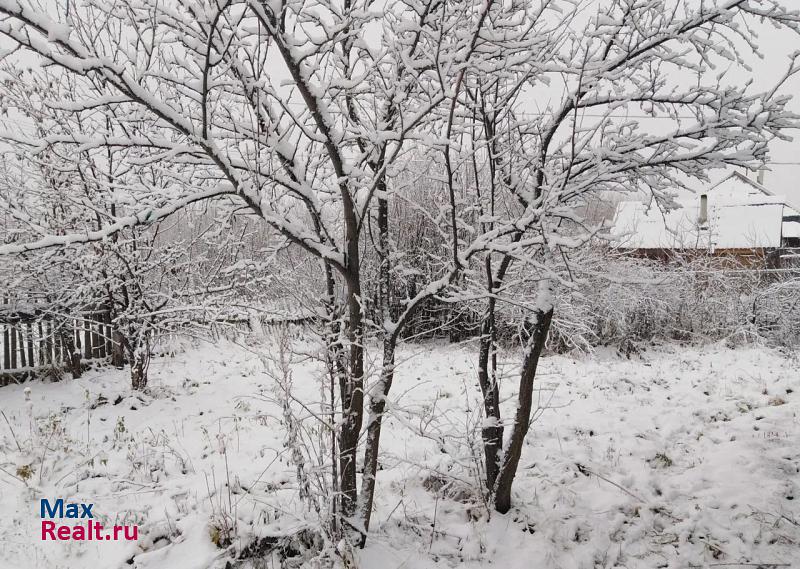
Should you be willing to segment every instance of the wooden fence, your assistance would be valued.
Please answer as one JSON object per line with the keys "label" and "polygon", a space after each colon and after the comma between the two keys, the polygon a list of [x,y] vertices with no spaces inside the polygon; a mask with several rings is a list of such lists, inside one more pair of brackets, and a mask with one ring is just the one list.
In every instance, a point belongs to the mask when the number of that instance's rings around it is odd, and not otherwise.
{"label": "wooden fence", "polygon": [[113,351],[113,333],[110,312],[106,310],[78,311],[71,315],[43,302],[20,302],[5,298],[0,306],[0,332],[2,336],[2,349],[0,353],[0,386],[24,380],[43,370],[65,369],[80,376],[83,361],[109,357]]}

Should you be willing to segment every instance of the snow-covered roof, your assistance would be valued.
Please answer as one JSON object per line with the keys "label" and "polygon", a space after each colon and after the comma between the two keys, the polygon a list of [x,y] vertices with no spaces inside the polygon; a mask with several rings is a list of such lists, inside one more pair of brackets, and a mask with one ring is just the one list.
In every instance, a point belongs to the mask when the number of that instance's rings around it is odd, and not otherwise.
{"label": "snow-covered roof", "polygon": [[734,189],[737,195],[757,194],[761,194],[769,196],[775,195],[762,184],[750,178],[738,171],[734,170],[728,175],[723,178],[709,188],[709,192],[723,193],[725,190]]}
{"label": "snow-covered roof", "polygon": [[[649,203],[630,201],[619,203],[615,213],[613,233],[615,241],[620,247],[642,249],[702,249],[779,248],[783,238],[800,237],[799,207],[788,203],[785,197],[774,194],[761,184],[736,171],[704,191],[679,195],[675,200],[681,207],[664,212],[655,202]],[[705,195],[707,202],[707,221],[700,223],[701,195]]]}
{"label": "snow-covered roof", "polygon": [[709,204],[707,223],[699,224],[700,208],[698,199],[696,204],[687,205],[664,213],[656,204],[646,204],[638,202],[621,202],[616,209],[613,234],[618,245],[626,248],[647,249],[691,249],[774,248],[781,246],[783,203],[760,200],[765,203],[723,204]]}
{"label": "snow-covered roof", "polygon": [[794,221],[783,221],[783,238],[800,238],[800,222]]}
{"label": "snow-covered roof", "polygon": [[795,215],[800,211],[800,205],[789,200],[783,195],[777,195],[760,183],[747,177],[738,171],[734,171],[712,186],[706,192],[710,199],[717,201],[723,200],[727,203],[738,201],[742,203],[753,203],[757,200],[765,198],[773,198],[784,204],[789,210],[788,214]]}

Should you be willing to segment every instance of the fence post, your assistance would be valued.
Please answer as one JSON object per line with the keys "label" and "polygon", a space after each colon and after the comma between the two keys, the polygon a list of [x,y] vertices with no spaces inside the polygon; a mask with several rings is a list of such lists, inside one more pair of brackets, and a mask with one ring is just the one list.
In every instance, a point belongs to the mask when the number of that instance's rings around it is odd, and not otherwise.
{"label": "fence post", "polygon": [[84,358],[88,360],[92,359],[92,347],[91,338],[90,325],[88,317],[84,316],[83,329],[84,327]]}
{"label": "fence post", "polygon": [[44,324],[45,335],[43,339],[44,342],[45,360],[43,363],[48,364],[53,364],[53,341],[52,337],[53,327],[51,321],[45,321]]}
{"label": "fence post", "polygon": [[73,337],[74,345],[74,349],[77,354],[80,355],[82,351],[81,335],[80,322],[80,315],[75,321],[74,319],[73,323],[71,333]]}
{"label": "fence post", "polygon": [[18,336],[18,341],[20,361],[20,365],[24,368],[28,367],[26,355],[25,344],[25,339],[23,331],[24,327],[21,321],[18,328],[15,332]]}
{"label": "fence post", "polygon": [[96,312],[93,312],[90,317],[88,325],[91,335],[91,358],[99,357],[99,348],[100,340],[97,329],[95,318],[97,317]]}
{"label": "fence post", "polygon": [[64,361],[63,354],[63,347],[61,341],[61,333],[60,335],[61,328],[59,324],[54,321],[52,325],[53,362],[56,365]]}
{"label": "fence post", "polygon": [[17,369],[17,331],[16,326],[12,324],[9,328],[10,334],[10,359],[11,369]]}
{"label": "fence post", "polygon": [[43,328],[43,324],[41,320],[37,323],[38,330],[39,346],[39,366],[45,365],[46,361],[45,354],[45,344]]}
{"label": "fence post", "polygon": [[[3,369],[10,369],[9,339],[8,330],[7,326],[4,322],[2,326],[3,332]],[[5,306],[9,301],[7,297],[3,297],[3,303]]]}
{"label": "fence post", "polygon": [[105,324],[106,353],[106,355],[111,356],[113,353],[113,333],[111,323],[111,314],[109,310],[104,313],[103,321]]}
{"label": "fence post", "polygon": [[8,332],[6,324],[2,324],[3,334],[3,369],[10,369],[9,339]]}
{"label": "fence post", "polygon": [[26,325],[27,335],[27,344],[28,362],[31,367],[35,367],[34,354],[33,326],[29,321]]}
{"label": "fence post", "polygon": [[0,294],[0,333],[2,337],[0,371],[14,371],[51,366],[63,367],[72,373],[73,377],[81,377],[83,356],[87,359],[98,358],[110,358],[114,366],[123,367],[125,362],[124,337],[114,329],[111,310],[97,310],[81,313],[73,317],[60,317],[51,313],[50,304],[39,305],[45,299],[31,298],[32,310],[24,309],[19,313],[12,297]]}
{"label": "fence post", "polygon": [[103,323],[104,317],[103,313],[99,313],[97,317],[98,320],[96,324],[97,330],[97,350],[99,358],[106,358],[106,341],[104,335],[105,327]]}

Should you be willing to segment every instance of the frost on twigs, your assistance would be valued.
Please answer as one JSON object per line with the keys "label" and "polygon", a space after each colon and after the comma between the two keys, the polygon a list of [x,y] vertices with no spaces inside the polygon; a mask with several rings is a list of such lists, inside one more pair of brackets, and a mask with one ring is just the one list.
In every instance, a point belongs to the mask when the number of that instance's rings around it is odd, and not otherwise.
{"label": "frost on twigs", "polygon": [[[708,181],[710,172],[728,167],[756,169],[768,160],[769,143],[799,124],[785,87],[799,69],[796,56],[762,85],[735,77],[758,51],[757,25],[772,24],[796,41],[800,16],[777,0],[549,2],[482,2],[396,1],[377,8],[370,0],[340,2],[183,2],[180,8],[155,0],[135,0],[122,8],[105,0],[61,3],[53,13],[31,0],[0,0],[0,34],[47,65],[24,70],[6,61],[0,86],[3,108],[14,109],[25,128],[3,128],[0,137],[9,150],[0,168],[3,272],[10,292],[42,294],[71,319],[85,311],[108,311],[119,364],[129,365],[131,389],[147,390],[158,344],[171,335],[194,335],[212,341],[261,334],[264,326],[307,325],[320,344],[274,362],[275,391],[260,394],[279,403],[286,453],[302,503],[319,517],[330,549],[345,563],[355,547],[364,547],[381,490],[382,434],[397,416],[393,385],[404,364],[397,356],[404,340],[445,337],[455,342],[474,338],[475,378],[481,395],[470,434],[487,503],[502,513],[511,510],[514,483],[533,417],[542,354],[614,342],[630,355],[666,330],[685,339],[696,331],[679,327],[694,316],[673,317],[657,297],[641,295],[633,307],[586,299],[585,289],[627,279],[595,253],[606,249],[607,219],[593,208],[625,194],[647,200],[655,208],[673,208],[675,191]],[[295,397],[297,360],[313,356],[324,363],[313,402]],[[733,335],[760,339],[770,328],[755,315],[750,326],[726,326]],[[235,543],[235,522],[217,515],[215,543]],[[502,348],[513,350],[519,366],[504,374],[499,355]],[[512,409],[504,409],[500,390],[511,381],[516,387]],[[572,535],[583,544],[587,529],[575,526]]]}

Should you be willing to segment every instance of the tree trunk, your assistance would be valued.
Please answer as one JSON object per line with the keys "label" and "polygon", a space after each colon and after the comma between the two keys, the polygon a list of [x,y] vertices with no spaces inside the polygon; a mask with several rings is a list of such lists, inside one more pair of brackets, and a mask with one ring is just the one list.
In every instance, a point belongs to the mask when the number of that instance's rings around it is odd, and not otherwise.
{"label": "tree trunk", "polygon": [[[379,230],[378,253],[380,259],[377,302],[376,308],[380,324],[383,328],[383,358],[379,382],[370,389],[369,411],[364,456],[364,471],[362,477],[362,485],[358,511],[358,518],[363,526],[363,539],[359,545],[363,546],[369,526],[374,498],[383,414],[386,406],[386,400],[393,381],[395,365],[395,354],[399,328],[386,330],[386,325],[392,320],[390,312],[391,300],[390,296],[391,282],[388,200],[382,196],[378,200],[378,226]],[[384,178],[380,178],[378,189],[380,195],[385,196],[386,187]]]}
{"label": "tree trunk", "polygon": [[129,328],[129,337],[122,336],[122,343],[127,351],[131,369],[131,381],[132,389],[137,390],[144,390],[148,382],[148,370],[150,358],[149,333],[141,329]]}
{"label": "tree trunk", "polygon": [[71,356],[71,360],[73,379],[80,378],[82,374],[82,369],[81,356],[78,351],[74,351]]}
{"label": "tree trunk", "polygon": [[72,329],[66,329],[62,328],[60,332],[62,345],[64,350],[64,360],[67,365],[65,365],[72,375],[73,379],[80,378],[82,374],[81,361],[81,357],[79,351],[75,348],[73,335],[74,333]]}
{"label": "tree trunk", "polygon": [[490,297],[486,312],[481,323],[478,366],[478,376],[484,404],[484,423],[481,431],[484,449],[487,488],[491,491],[495,484],[499,470],[503,440],[504,428],[501,421],[499,391],[496,375],[496,368],[493,366],[490,374],[489,365],[494,346],[495,314],[495,299]]}
{"label": "tree trunk", "polygon": [[[340,336],[341,330],[340,314],[337,305],[335,291],[335,281],[332,267],[328,261],[322,260],[326,283],[326,292],[325,311],[328,319],[325,332],[325,355],[329,376],[329,383],[328,388],[330,400],[330,410],[331,424],[335,424],[335,406],[337,386],[343,385],[346,380],[347,372],[347,364]],[[342,526],[339,519],[341,508],[341,482],[338,463],[339,459],[339,443],[337,431],[334,427],[331,432],[331,488],[332,492],[331,515],[332,534],[337,540],[341,537],[340,530]],[[317,232],[321,235],[318,225]]]}
{"label": "tree trunk", "polygon": [[504,454],[502,463],[495,486],[494,499],[494,508],[501,513],[506,513],[510,509],[512,484],[517,470],[524,440],[530,426],[533,387],[539,358],[543,349],[552,318],[553,311],[552,304],[549,308],[536,311],[536,321],[526,344],[523,364],[520,376],[518,400],[517,408],[513,430]]}
{"label": "tree trunk", "polygon": [[363,525],[365,538],[369,527],[374,499],[375,488],[378,465],[379,449],[383,415],[385,410],[387,397],[392,385],[394,374],[396,340],[393,336],[384,341],[382,371],[378,383],[371,388],[364,457],[364,469],[362,480],[358,517]]}
{"label": "tree trunk", "polygon": [[112,355],[112,365],[118,369],[123,369],[125,361],[124,338],[121,332],[114,330],[112,334],[113,340],[111,353]]}
{"label": "tree trunk", "polygon": [[149,356],[140,346],[134,351],[131,364],[131,382],[133,390],[141,390],[145,389],[148,380],[147,371],[147,367]]}
{"label": "tree trunk", "polygon": [[[360,279],[358,241],[357,236],[351,236],[348,247],[347,297],[348,315],[346,332],[349,344],[349,367],[347,375],[341,378],[340,385],[342,412],[342,422],[339,444],[340,456],[339,463],[341,485],[340,489],[342,498],[341,513],[344,518],[351,518],[355,512],[357,500],[357,448],[363,420],[364,332]],[[362,528],[353,528],[360,532]]]}
{"label": "tree trunk", "polygon": [[[487,256],[485,260],[486,284],[489,295],[487,309],[481,322],[478,367],[479,383],[484,401],[484,422],[482,433],[488,494],[491,498],[499,474],[504,432],[501,418],[499,388],[496,371],[497,365],[495,349],[496,339],[496,299],[491,295],[501,286],[514,258],[506,254],[502,259],[495,275],[492,268],[491,256]],[[512,237],[512,242],[518,241],[523,233],[518,232]],[[491,374],[488,368],[491,360]]]}

